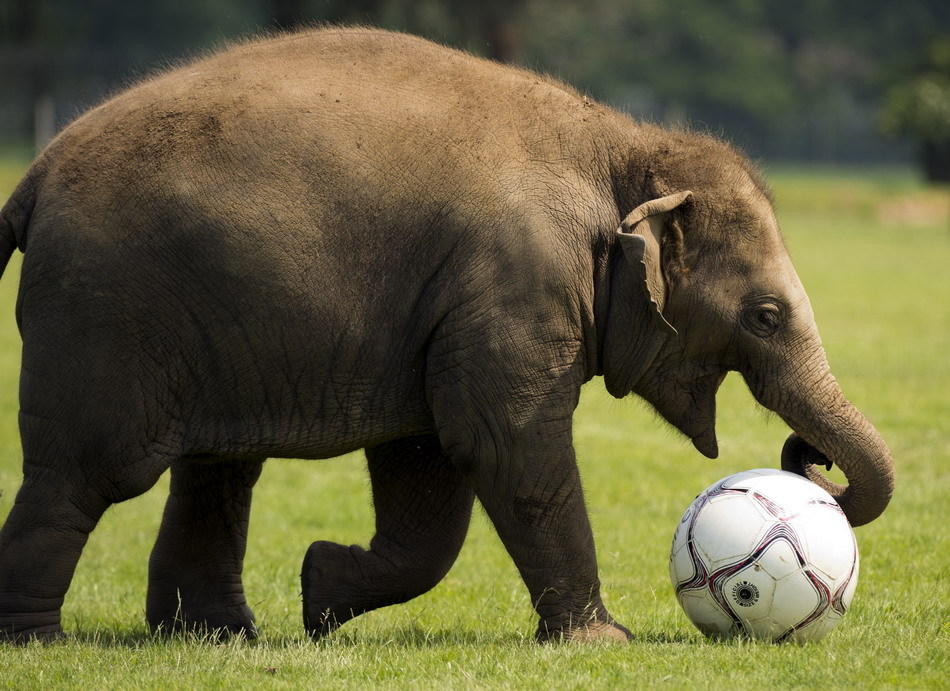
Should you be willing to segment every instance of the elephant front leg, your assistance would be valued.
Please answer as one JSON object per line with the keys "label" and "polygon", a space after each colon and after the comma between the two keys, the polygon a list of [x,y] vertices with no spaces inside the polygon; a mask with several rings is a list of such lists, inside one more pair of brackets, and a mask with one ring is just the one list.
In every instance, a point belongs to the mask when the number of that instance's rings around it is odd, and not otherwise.
{"label": "elephant front leg", "polygon": [[[432,401],[441,440],[454,462],[465,473],[526,584],[539,618],[536,640],[629,640],[630,632],[612,619],[601,598],[595,548],[572,444],[572,416],[580,385],[573,386],[567,367],[562,381],[539,374],[534,385],[498,375],[491,381],[446,369],[449,375],[433,381]],[[505,373],[501,362],[492,371]]]}
{"label": "elephant front leg", "polygon": [[228,460],[207,463],[179,460],[172,464],[170,493],[157,540],[150,557],[146,615],[150,629],[159,631],[195,630],[256,637],[254,617],[245,600],[241,575],[243,567],[253,486],[262,472],[263,462]]}
{"label": "elephant front leg", "polygon": [[477,471],[478,497],[524,580],[540,619],[535,636],[539,642],[567,640],[578,641],[613,640],[627,643],[631,633],[611,617],[601,598],[594,542],[572,447],[566,438],[570,433],[569,428],[560,435],[551,431],[532,433],[528,436],[563,442],[560,448],[538,449],[529,454],[498,459]]}
{"label": "elephant front leg", "polygon": [[367,550],[355,545],[347,546],[325,541],[313,542],[306,555],[301,574],[305,628],[315,638],[325,635],[355,616],[374,609],[407,601],[430,590],[442,579],[454,563],[463,543],[469,525],[474,496],[460,474],[447,459],[435,436],[403,439],[366,450],[376,519],[376,533]]}

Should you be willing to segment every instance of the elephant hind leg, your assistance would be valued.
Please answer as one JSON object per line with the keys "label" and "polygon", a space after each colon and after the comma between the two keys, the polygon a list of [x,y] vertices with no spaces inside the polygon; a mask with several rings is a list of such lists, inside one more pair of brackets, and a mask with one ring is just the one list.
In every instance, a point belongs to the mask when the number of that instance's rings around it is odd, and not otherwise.
{"label": "elephant hind leg", "polygon": [[247,604],[243,589],[242,576],[253,486],[261,474],[263,461],[219,459],[211,462],[179,460],[172,464],[170,493],[167,500],[158,537],[150,557],[146,617],[151,630],[169,633],[185,630],[227,635],[242,634],[251,639],[257,635],[253,614]]}
{"label": "elephant hind leg", "polygon": [[407,601],[428,591],[440,582],[456,560],[469,526],[475,494],[444,453],[435,435],[403,439],[366,450],[376,519],[376,532],[368,549],[323,541],[313,542],[305,557],[301,574],[303,597],[304,623],[309,634],[315,638],[325,635],[355,616],[374,609]]}
{"label": "elephant hind leg", "polygon": [[73,493],[67,483],[44,482],[43,475],[28,478],[20,488],[13,506],[0,533],[0,640],[22,642],[30,639],[51,640],[62,636],[60,611],[75,569],[90,532],[94,528],[105,509],[105,502],[94,507],[81,506],[68,496]]}
{"label": "elephant hind leg", "polygon": [[92,427],[58,424],[53,417],[34,415],[21,411],[20,424],[24,453],[24,480],[0,533],[0,641],[51,640],[62,636],[61,608],[78,562],[89,535],[109,505],[137,496],[151,487],[167,466],[167,461],[154,453],[132,463],[134,443],[122,443],[118,435],[106,435]]}

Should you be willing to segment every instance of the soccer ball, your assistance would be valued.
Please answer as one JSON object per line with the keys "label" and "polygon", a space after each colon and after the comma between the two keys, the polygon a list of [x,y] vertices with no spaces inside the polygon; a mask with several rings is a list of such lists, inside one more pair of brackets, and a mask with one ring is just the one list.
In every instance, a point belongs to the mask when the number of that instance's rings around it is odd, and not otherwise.
{"label": "soccer ball", "polygon": [[858,553],[853,531],[838,504],[820,487],[799,475],[779,470],[763,469],[741,472],[722,479],[702,492],[685,512],[675,532],[670,556],[670,575],[677,599],[690,619],[706,636],[728,638],[739,636],[775,641],[814,641],[826,635],[843,616],[854,595],[858,574]]}

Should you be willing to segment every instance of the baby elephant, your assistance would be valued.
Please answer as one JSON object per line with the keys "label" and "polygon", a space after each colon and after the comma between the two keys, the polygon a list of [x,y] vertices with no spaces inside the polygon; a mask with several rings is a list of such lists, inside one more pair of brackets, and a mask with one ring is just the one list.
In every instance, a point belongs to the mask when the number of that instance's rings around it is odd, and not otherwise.
{"label": "baby elephant", "polygon": [[[369,549],[316,541],[306,553],[301,577],[305,628],[316,638],[362,612],[412,599],[436,585],[456,560],[477,496],[520,572],[539,616],[537,639],[629,639],[601,600],[594,544],[572,446],[572,418],[582,383],[600,375],[613,396],[640,395],[708,457],[716,457],[715,394],[727,371],[740,371],[758,400],[795,430],[781,461],[831,490],[855,526],[882,513],[892,493],[892,458],[876,430],[843,396],[826,362],[807,298],[785,251],[767,190],[749,161],[715,138],[637,124],[554,81],[398,34],[362,29],[324,29],[248,42],[139,84],[77,119],[40,155],[1,211],[0,254],[3,266],[17,247],[25,253],[16,315],[23,340],[20,406],[24,480],[0,535],[0,636],[10,641],[61,636],[60,608],[85,541],[108,506],[144,493],[170,467],[171,491],[150,561],[146,615],[151,628],[256,633],[241,578],[252,489],[266,457],[326,458],[365,448],[377,523]],[[830,461],[841,466],[851,486],[833,486],[814,468]]]}

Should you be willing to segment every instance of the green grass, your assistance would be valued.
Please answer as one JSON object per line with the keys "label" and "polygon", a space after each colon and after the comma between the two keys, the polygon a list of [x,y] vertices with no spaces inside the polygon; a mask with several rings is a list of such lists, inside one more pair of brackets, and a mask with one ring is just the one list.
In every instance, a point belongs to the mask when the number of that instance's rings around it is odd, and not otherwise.
{"label": "green grass", "polygon": [[[187,636],[166,641],[150,638],[144,623],[147,557],[159,523],[167,480],[142,497],[112,508],[90,539],[64,606],[64,625],[74,635],[61,645],[0,648],[0,686],[140,687],[387,686],[634,687],[944,687],[950,667],[950,531],[946,523],[950,476],[950,191],[922,187],[907,171],[859,172],[780,170],[770,174],[789,247],[815,308],[832,366],[846,393],[878,425],[896,458],[898,487],[893,503],[880,520],[857,531],[862,560],[859,587],[849,615],[825,641],[805,646],[709,642],[693,629],[674,601],[667,575],[668,543],[681,512],[701,489],[726,474],[751,467],[776,466],[787,428],[755,406],[739,377],[728,378],[719,397],[720,460],[703,459],[636,400],[614,401],[597,381],[587,387],[576,420],[577,447],[597,542],[606,603],[636,636],[631,646],[536,646],[531,640],[535,618],[516,570],[480,511],[456,566],[436,589],[415,601],[357,618],[328,640],[313,645],[302,633],[298,572],[305,549],[315,539],[366,543],[373,528],[364,463],[358,455],[325,462],[270,461],[256,491],[245,575],[246,592],[260,622],[261,639],[222,644]],[[21,475],[16,423],[19,346],[13,315],[18,261],[0,283],[0,517],[8,512]],[[0,198],[5,197],[23,168],[20,161],[0,168]]]}

